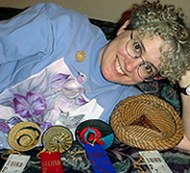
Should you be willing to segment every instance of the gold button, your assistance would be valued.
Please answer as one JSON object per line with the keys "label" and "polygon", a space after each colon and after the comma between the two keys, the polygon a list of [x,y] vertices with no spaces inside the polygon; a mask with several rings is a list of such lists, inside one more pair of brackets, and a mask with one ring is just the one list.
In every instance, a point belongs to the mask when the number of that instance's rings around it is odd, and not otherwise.
{"label": "gold button", "polygon": [[79,51],[77,51],[76,56],[76,60],[79,62],[83,62],[85,60],[86,56],[85,52],[81,50]]}

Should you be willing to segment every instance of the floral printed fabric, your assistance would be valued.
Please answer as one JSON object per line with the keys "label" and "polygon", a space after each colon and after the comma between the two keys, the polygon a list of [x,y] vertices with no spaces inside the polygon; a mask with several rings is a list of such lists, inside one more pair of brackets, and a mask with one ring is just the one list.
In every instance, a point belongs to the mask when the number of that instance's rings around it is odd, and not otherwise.
{"label": "floral printed fabric", "polygon": [[43,132],[49,127],[56,125],[62,125],[70,129],[74,133],[76,128],[81,122],[85,120],[99,117],[103,110],[103,109],[99,104],[98,106],[96,99],[90,100],[85,96],[85,89],[82,84],[85,81],[81,81],[81,77],[79,76],[75,78],[71,73],[62,58],[47,67],[43,70],[11,88],[8,89],[0,95],[0,112],[1,110],[0,119],[0,149],[5,148],[9,148],[7,141],[6,141],[8,133],[12,126],[19,122],[24,121],[29,121],[38,124]]}

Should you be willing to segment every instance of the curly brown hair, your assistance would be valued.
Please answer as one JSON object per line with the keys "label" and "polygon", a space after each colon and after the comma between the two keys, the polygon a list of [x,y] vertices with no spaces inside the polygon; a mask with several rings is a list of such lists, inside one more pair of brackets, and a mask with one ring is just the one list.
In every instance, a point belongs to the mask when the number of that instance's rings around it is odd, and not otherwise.
{"label": "curly brown hair", "polygon": [[167,52],[160,52],[162,53],[161,57],[160,74],[167,79],[173,83],[175,83],[180,80],[183,74],[184,75],[187,70],[190,70],[190,28],[187,24],[188,22],[187,18],[183,13],[181,9],[177,9],[174,5],[161,5],[159,1],[151,2],[143,1],[141,5],[134,5],[133,11],[129,17],[130,22],[129,29],[138,29],[141,35],[145,35],[152,36],[156,35],[161,37],[166,43],[169,43],[170,47]]}

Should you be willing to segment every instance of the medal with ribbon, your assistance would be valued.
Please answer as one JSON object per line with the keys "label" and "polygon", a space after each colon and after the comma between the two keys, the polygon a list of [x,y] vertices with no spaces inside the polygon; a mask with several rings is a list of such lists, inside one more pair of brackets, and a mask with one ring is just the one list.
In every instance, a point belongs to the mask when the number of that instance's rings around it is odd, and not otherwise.
{"label": "medal with ribbon", "polygon": [[106,149],[111,146],[114,140],[114,135],[112,130],[110,126],[106,123],[100,120],[95,119],[93,120],[89,120],[85,121],[78,126],[75,132],[76,138],[79,143],[83,146],[86,152],[88,158],[95,173],[116,173],[112,164],[105,150]]}

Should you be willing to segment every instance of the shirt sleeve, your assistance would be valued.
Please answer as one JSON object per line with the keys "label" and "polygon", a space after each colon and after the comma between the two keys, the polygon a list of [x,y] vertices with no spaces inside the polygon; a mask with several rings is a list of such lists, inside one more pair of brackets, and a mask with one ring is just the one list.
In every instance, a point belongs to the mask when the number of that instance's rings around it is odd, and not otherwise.
{"label": "shirt sleeve", "polygon": [[79,50],[87,49],[89,50],[93,50],[94,40],[103,37],[103,35],[97,27],[91,25],[87,17],[74,11],[70,9],[66,9],[58,5],[51,3],[39,3],[27,9],[21,13],[8,20],[0,21],[0,85],[0,92],[7,88],[12,86],[22,81],[32,75],[40,71],[48,65],[55,61],[57,58],[66,57],[68,58],[67,65],[72,65],[70,60],[74,57],[74,53]]}
{"label": "shirt sleeve", "polygon": [[12,18],[8,20],[1,21],[0,24],[0,65],[12,61],[14,61],[29,57],[33,57],[35,55],[40,53],[44,56],[51,53],[53,48],[54,40],[60,36],[58,34],[60,29],[64,29],[64,26],[60,27],[60,23],[58,19],[61,15],[62,20],[68,20],[71,14],[67,13],[70,10],[67,10],[62,7],[52,3],[40,3],[29,8]]}
{"label": "shirt sleeve", "polygon": [[48,36],[47,38],[48,32],[48,28],[49,28],[46,15],[46,4],[39,4],[37,5],[32,7],[14,17],[9,20],[2,21],[0,24],[0,63],[3,64],[11,61],[15,61],[24,58],[29,57],[40,52],[47,52]]}

